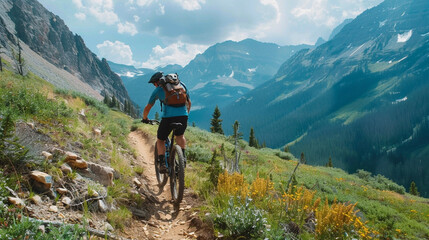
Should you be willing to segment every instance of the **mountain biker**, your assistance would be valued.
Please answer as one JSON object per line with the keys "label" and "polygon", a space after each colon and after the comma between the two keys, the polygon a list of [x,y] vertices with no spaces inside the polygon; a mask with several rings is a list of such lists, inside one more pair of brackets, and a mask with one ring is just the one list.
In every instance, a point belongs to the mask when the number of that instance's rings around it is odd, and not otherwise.
{"label": "mountain biker", "polygon": [[168,105],[164,103],[165,95],[166,95],[163,88],[160,83],[160,79],[164,76],[162,72],[158,72],[153,74],[148,83],[152,83],[156,87],[149,99],[148,103],[145,107],[143,113],[143,117],[142,122],[147,123],[149,122],[148,115],[151,109],[158,99],[161,103],[161,112],[164,104],[164,108],[161,122],[160,122],[157,133],[157,140],[158,160],[160,164],[160,173],[167,173],[167,169],[165,163],[165,141],[173,129],[170,125],[172,123],[181,123],[183,126],[178,127],[175,132],[176,140],[177,144],[181,147],[183,155],[185,159],[185,167],[186,165],[186,157],[185,153],[186,145],[186,140],[184,136],[184,133],[187,127],[188,114],[189,114],[191,106],[191,101],[189,97],[189,93],[185,86],[181,81],[180,83],[186,91],[187,97],[186,105],[177,107]]}

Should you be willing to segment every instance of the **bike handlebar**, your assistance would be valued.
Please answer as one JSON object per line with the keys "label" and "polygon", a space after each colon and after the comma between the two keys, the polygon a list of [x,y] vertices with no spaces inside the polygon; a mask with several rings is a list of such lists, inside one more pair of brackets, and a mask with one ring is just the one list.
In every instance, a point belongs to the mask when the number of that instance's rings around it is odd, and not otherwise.
{"label": "bike handlebar", "polygon": [[141,122],[147,124],[154,125],[158,125],[161,123],[157,120],[146,119],[142,119]]}

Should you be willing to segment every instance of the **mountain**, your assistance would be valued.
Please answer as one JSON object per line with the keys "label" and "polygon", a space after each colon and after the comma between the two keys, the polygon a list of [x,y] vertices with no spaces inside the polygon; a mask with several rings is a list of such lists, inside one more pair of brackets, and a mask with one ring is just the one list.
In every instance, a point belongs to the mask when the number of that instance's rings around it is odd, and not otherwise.
{"label": "mountain", "polygon": [[239,98],[244,94],[255,88],[271,78],[283,62],[301,49],[312,47],[308,45],[288,46],[280,46],[275,44],[258,42],[252,39],[246,39],[239,42],[229,41],[223,42],[210,47],[203,53],[198,55],[180,72],[180,76],[186,83],[191,92],[191,96],[193,104],[193,112],[190,118],[193,121],[200,127],[208,129],[211,116],[216,105],[220,107],[228,104]]}
{"label": "mountain", "polygon": [[[110,63],[114,71],[121,76],[128,91],[132,99],[142,108],[146,105],[149,96],[153,90],[153,86],[146,83],[155,71],[162,71],[165,73],[170,73],[175,72],[179,74],[179,78],[184,82],[189,90],[193,104],[190,121],[195,122],[199,127],[208,128],[211,115],[216,105],[224,106],[234,101],[249,91],[253,89],[272,77],[284,61],[303,48],[310,48],[310,45],[287,46],[281,46],[270,43],[263,43],[251,39],[247,39],[239,42],[229,41],[216,44],[210,47],[203,53],[196,56],[189,64],[182,68],[178,65],[171,65],[153,70],[147,69],[139,69],[132,67],[118,64]],[[154,109],[151,113],[159,112],[160,108],[156,105]]]}
{"label": "mountain", "polygon": [[344,26],[353,21],[353,19],[345,19],[342,23],[333,29],[330,35],[328,40],[331,40],[332,39],[341,31]]}
{"label": "mountain", "polygon": [[[248,93],[236,102],[221,109],[225,126],[230,126],[237,119],[246,135],[252,126],[258,140],[272,147],[280,147],[288,144],[292,153],[298,155],[304,151],[307,161],[312,164],[325,165],[331,156],[334,165],[352,172],[363,169],[382,174],[405,186],[410,186],[410,181],[415,181],[424,196],[429,196],[429,175],[425,174],[429,167],[429,162],[425,160],[429,150],[429,61],[429,2],[425,0],[387,0],[379,5],[364,12],[346,26],[330,41],[314,49],[302,50],[293,56],[281,66],[274,78]],[[227,127],[227,134],[232,131]]]}
{"label": "mountain", "polygon": [[87,48],[82,38],[78,35],[73,34],[66,25],[62,19],[45,9],[40,3],[35,0],[5,0],[0,3],[0,42],[4,48],[8,49],[9,55],[11,55],[12,49],[16,50],[17,38],[21,40],[27,58],[25,58],[29,70],[40,76],[45,78],[58,87],[63,88],[67,88],[78,91],[82,91],[99,99],[105,92],[110,96],[114,95],[122,102],[130,99],[120,77],[111,70],[105,58],[101,60]]}

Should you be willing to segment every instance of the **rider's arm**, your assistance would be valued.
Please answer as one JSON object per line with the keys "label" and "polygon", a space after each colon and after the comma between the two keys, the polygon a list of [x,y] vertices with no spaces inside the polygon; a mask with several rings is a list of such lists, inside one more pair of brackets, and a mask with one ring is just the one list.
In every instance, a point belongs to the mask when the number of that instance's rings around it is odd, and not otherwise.
{"label": "rider's arm", "polygon": [[152,104],[148,103],[144,109],[143,112],[143,119],[148,119],[147,117],[150,111],[154,104]]}
{"label": "rider's arm", "polygon": [[187,104],[186,104],[188,115],[190,113],[191,105],[191,101],[188,97]]}

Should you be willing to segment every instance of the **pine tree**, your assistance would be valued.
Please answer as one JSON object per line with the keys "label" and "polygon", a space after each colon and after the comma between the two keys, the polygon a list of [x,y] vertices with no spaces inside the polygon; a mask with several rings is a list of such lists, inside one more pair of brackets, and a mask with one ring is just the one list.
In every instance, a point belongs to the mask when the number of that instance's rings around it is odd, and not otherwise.
{"label": "pine tree", "polygon": [[117,101],[115,96],[113,95],[111,100],[110,103],[109,107],[112,108],[116,107],[117,105]]}
{"label": "pine tree", "polygon": [[333,167],[332,161],[331,157],[329,157],[329,161],[328,162],[327,167]]}
{"label": "pine tree", "polygon": [[419,196],[419,193],[416,185],[414,181],[412,181],[410,185],[410,189],[409,190],[410,194],[417,196]]}
{"label": "pine tree", "polygon": [[257,149],[258,145],[257,141],[254,135],[254,129],[252,128],[250,129],[249,142],[249,146],[254,147],[256,147]]}
{"label": "pine tree", "polygon": [[217,151],[215,150],[214,149],[212,157],[209,163],[210,164],[208,168],[206,169],[209,174],[209,181],[214,185],[212,186],[217,187],[218,179],[219,176],[222,172],[222,168],[221,168],[219,160],[217,160]]}
{"label": "pine tree", "polygon": [[220,119],[221,114],[219,109],[217,105],[212,116],[213,118],[211,120],[211,125],[212,127],[210,129],[212,133],[217,133],[224,134],[221,124],[222,121],[224,121]]}
{"label": "pine tree", "polygon": [[107,93],[104,95],[103,103],[107,105],[108,106],[110,106],[110,99]]}
{"label": "pine tree", "polygon": [[284,150],[284,152],[288,152],[286,153],[290,152],[290,150],[288,145],[285,145]]}

